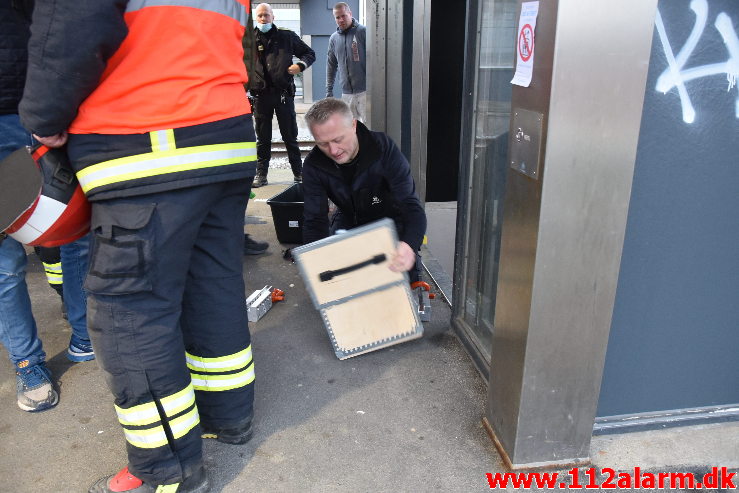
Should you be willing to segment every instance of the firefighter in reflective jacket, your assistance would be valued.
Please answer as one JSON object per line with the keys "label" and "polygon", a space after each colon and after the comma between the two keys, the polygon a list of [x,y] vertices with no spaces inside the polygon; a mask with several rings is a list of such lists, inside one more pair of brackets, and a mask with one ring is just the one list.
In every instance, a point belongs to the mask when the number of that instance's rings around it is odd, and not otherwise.
{"label": "firefighter in reflective jacket", "polygon": [[59,0],[37,3],[34,14],[26,90],[20,106],[21,121],[45,146],[56,147],[66,142],[71,164],[92,207],[92,253],[85,288],[89,292],[88,323],[94,349],[114,397],[115,409],[127,442],[128,468],[94,483],[89,491],[154,491],[167,484],[166,491],[205,491],[208,486],[202,460],[202,437],[211,437],[227,443],[245,443],[251,436],[254,370],[242,279],[243,218],[255,169],[255,137],[244,85],[247,81],[241,42],[249,14],[248,0],[85,0]]}

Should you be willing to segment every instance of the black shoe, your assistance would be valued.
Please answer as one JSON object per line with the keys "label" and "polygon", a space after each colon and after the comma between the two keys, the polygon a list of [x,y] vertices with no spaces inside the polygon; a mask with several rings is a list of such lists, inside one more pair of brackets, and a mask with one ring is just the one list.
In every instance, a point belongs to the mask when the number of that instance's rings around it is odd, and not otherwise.
{"label": "black shoe", "polygon": [[244,236],[244,244],[243,253],[246,255],[258,255],[264,253],[267,249],[269,245],[267,242],[262,242],[251,239],[250,235],[246,234]]}
{"label": "black shoe", "polygon": [[220,442],[230,444],[246,444],[252,437],[253,433],[251,419],[251,418],[242,425],[231,428],[223,428],[211,427],[201,422],[201,428],[202,430],[201,437],[205,439],[215,439]]}
{"label": "black shoe", "polygon": [[258,173],[255,177],[252,186],[252,188],[257,188],[268,185],[268,183],[266,175],[263,175]]}
{"label": "black shoe", "polygon": [[298,174],[294,175],[294,182],[297,183],[302,183],[302,174]]}
{"label": "black shoe", "polygon": [[[115,493],[119,492],[138,493],[154,493],[162,490],[156,486],[144,482],[130,473],[127,467],[115,475],[107,476],[102,478],[97,481],[89,488],[88,493]],[[209,484],[205,470],[202,466],[198,466],[194,472],[186,477],[182,483],[177,483],[170,485],[171,491],[175,491],[185,493],[206,493],[209,489]]]}

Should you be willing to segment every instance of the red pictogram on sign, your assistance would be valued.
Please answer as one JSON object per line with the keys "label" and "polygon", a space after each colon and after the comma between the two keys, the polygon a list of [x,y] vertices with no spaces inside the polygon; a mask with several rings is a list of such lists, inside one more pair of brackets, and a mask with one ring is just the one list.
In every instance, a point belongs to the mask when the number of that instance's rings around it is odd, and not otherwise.
{"label": "red pictogram on sign", "polygon": [[532,28],[530,24],[525,24],[522,28],[519,35],[518,44],[518,50],[520,58],[525,62],[529,60],[533,54],[534,48],[534,33]]}

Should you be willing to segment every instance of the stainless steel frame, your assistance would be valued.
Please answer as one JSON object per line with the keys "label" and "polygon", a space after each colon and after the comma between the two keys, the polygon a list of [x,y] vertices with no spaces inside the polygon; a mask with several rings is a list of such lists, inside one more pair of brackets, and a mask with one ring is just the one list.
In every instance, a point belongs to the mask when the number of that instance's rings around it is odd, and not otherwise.
{"label": "stainless steel frame", "polygon": [[[403,53],[404,35],[404,3],[390,0],[367,0],[366,4],[368,73],[368,95],[367,102],[369,125],[372,130],[386,132],[399,146],[403,140],[403,102],[411,101],[411,155],[409,159],[413,176],[418,186],[421,200],[425,198],[424,187],[426,172],[426,149],[429,49],[430,0],[412,0],[414,12],[413,26],[413,51],[411,60],[404,59]],[[411,95],[403,92],[403,66],[412,64],[412,78]]]}
{"label": "stainless steel frame", "polygon": [[486,421],[506,462],[515,469],[587,463],[616,290],[651,46],[657,0],[561,0],[557,2],[541,2],[536,32],[534,77],[530,88],[514,87],[513,107],[543,112],[545,117],[542,175],[537,181],[511,168],[508,173]]}
{"label": "stainless steel frame", "polygon": [[410,62],[403,59],[403,45],[404,21],[403,2],[385,0],[385,10],[386,14],[385,25],[385,50],[383,54],[385,58],[385,96],[384,100],[385,108],[385,131],[400,147],[402,140],[402,111],[404,98],[411,96],[403,94],[403,65]]}
{"label": "stainless steel frame", "polygon": [[386,34],[387,0],[367,0],[366,7],[367,47],[367,103],[368,123],[370,128],[377,131],[386,131],[386,108],[384,103],[386,96],[386,67],[385,63],[386,55]]}
{"label": "stainless steel frame", "polygon": [[480,347],[480,342],[470,326],[464,320],[464,307],[467,286],[464,278],[470,262],[477,261],[469,257],[470,230],[479,226],[471,223],[470,202],[473,193],[484,193],[486,191],[476,190],[472,178],[472,165],[476,149],[476,132],[478,89],[477,70],[480,64],[480,40],[483,0],[467,0],[467,27],[465,45],[465,65],[463,83],[462,113],[464,117],[462,123],[460,139],[460,157],[457,219],[455,241],[455,257],[453,279],[452,310],[452,325],[479,372],[487,380],[489,376],[490,361],[487,348]]}
{"label": "stainless steel frame", "polygon": [[425,203],[426,165],[428,118],[429,68],[430,30],[431,0],[414,0],[412,73],[411,144],[411,156],[410,161],[411,169],[421,201]]}

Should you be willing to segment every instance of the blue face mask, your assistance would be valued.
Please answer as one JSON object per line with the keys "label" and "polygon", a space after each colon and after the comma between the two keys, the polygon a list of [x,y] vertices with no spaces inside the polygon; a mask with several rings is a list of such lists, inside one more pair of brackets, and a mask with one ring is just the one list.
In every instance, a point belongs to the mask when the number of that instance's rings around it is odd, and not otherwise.
{"label": "blue face mask", "polygon": [[272,27],[272,23],[261,24],[257,23],[257,28],[263,33],[265,33],[269,31]]}

